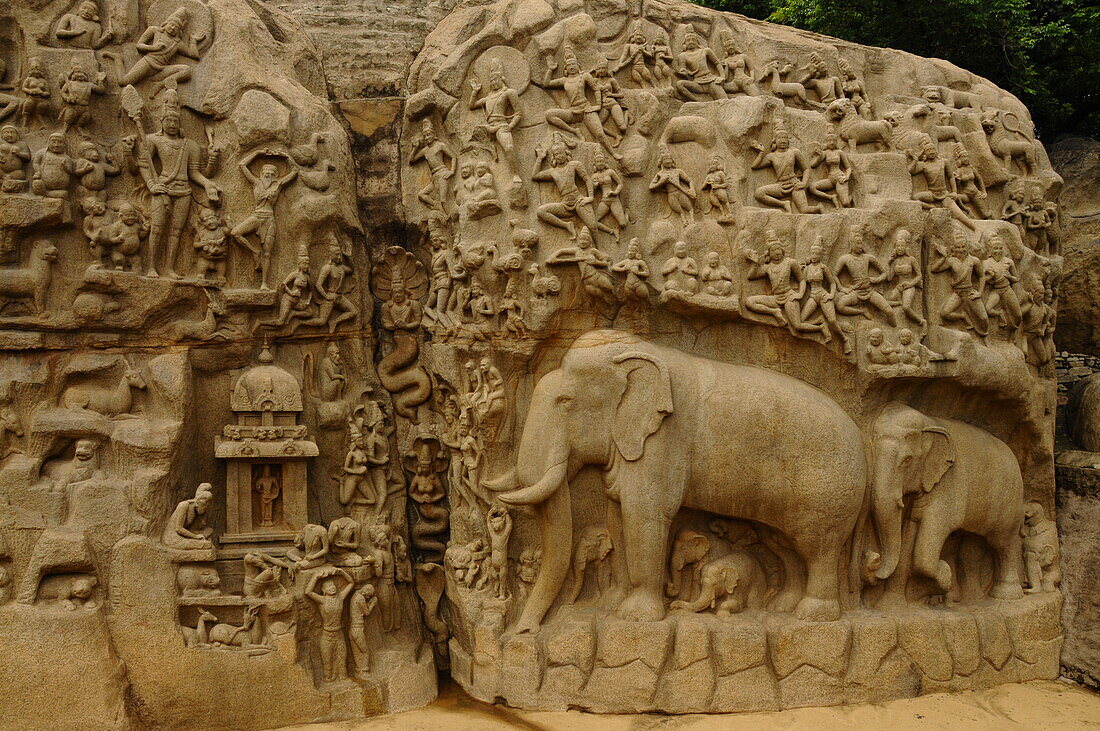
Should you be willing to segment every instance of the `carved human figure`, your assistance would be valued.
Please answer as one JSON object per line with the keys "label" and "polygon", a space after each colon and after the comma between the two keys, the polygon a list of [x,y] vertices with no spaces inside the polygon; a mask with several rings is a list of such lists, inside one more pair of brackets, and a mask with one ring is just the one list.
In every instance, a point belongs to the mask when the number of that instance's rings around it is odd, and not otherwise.
{"label": "carved human figure", "polygon": [[75,11],[63,14],[54,30],[54,37],[66,45],[76,48],[95,49],[101,48],[114,38],[114,32],[109,26],[105,31],[101,23],[97,5],[93,0],[83,0]]}
{"label": "carved human figure", "polygon": [[198,278],[219,283],[225,283],[225,263],[228,252],[228,244],[230,233],[218,211],[212,208],[202,207],[198,215],[199,225],[195,232],[192,244],[195,254],[195,274]]}
{"label": "carved human figure", "polygon": [[135,45],[140,57],[129,70],[122,71],[119,60],[120,71],[119,86],[134,85],[147,78],[162,83],[165,87],[173,89],[180,83],[187,81],[191,76],[191,67],[185,63],[173,63],[178,55],[197,60],[201,54],[201,46],[207,39],[205,34],[191,35],[189,31],[190,11],[184,6],[171,13],[160,26],[148,26]]}
{"label": "carved human figure", "polygon": [[337,402],[342,400],[346,389],[346,376],[339,346],[337,342],[332,342],[326,347],[325,356],[319,361],[319,374],[318,383],[321,400],[327,402]]}
{"label": "carved human figure", "polygon": [[839,138],[835,132],[827,132],[825,138],[825,147],[814,154],[808,165],[812,169],[825,165],[825,177],[812,183],[807,191],[811,194],[829,200],[838,208],[848,208],[852,206],[852,200],[850,188],[850,181],[854,170],[847,152],[839,148]]}
{"label": "carved human figure", "polygon": [[711,49],[703,45],[701,40],[695,32],[689,30],[684,38],[681,52],[675,56],[674,66],[676,78],[672,83],[673,87],[681,96],[689,101],[705,101],[728,98],[722,82],[722,66]]}
{"label": "carved human figure", "polygon": [[440,211],[445,216],[450,215],[451,207],[450,179],[456,172],[457,159],[446,143],[438,138],[430,120],[425,120],[420,137],[407,162],[410,167],[422,160],[428,166],[429,182],[417,192],[418,199],[428,208]]}
{"label": "carved human figure", "polygon": [[716,154],[711,159],[707,175],[701,187],[706,211],[717,210],[719,215],[717,220],[721,224],[731,224],[735,222],[732,209],[730,189],[732,185],[729,179],[721,158]]}
{"label": "carved human figure", "polygon": [[1024,591],[1029,594],[1056,591],[1061,579],[1060,556],[1057,526],[1054,521],[1046,518],[1043,506],[1034,500],[1025,505],[1023,522],[1021,533],[1026,585]]}
{"label": "carved human figure", "polygon": [[334,565],[346,567],[356,567],[362,565],[364,561],[363,557],[359,553],[361,527],[358,521],[350,517],[339,517],[329,523],[329,550],[328,559]]}
{"label": "carved human figure", "polygon": [[120,168],[116,165],[109,155],[101,155],[99,148],[94,142],[86,141],[80,145],[78,152],[79,156],[74,165],[74,174],[79,176],[80,198],[94,197],[106,202],[108,177],[119,174]]}
{"label": "carved human figure", "polygon": [[205,514],[213,495],[211,483],[201,483],[196,489],[193,498],[180,502],[170,516],[162,534],[162,543],[169,548],[185,550],[213,549],[213,528],[206,525]]}
{"label": "carved human figure", "polygon": [[953,174],[960,207],[965,206],[964,210],[973,218],[982,219],[988,219],[989,215],[985,203],[988,196],[984,182],[980,174],[973,165],[968,151],[961,143],[957,142],[953,146],[955,161]]}
{"label": "carved human figure", "polygon": [[754,171],[770,167],[774,172],[778,182],[758,187],[754,194],[757,201],[764,205],[781,208],[788,213],[794,212],[803,213],[822,213],[822,206],[809,204],[806,193],[810,183],[811,170],[799,149],[790,147],[790,135],[785,129],[780,128],[775,131],[770,151],[765,151],[763,147],[754,141],[749,144],[758,154],[750,166]]}
{"label": "carved human figure", "polygon": [[1005,255],[1003,242],[998,234],[994,233],[989,235],[987,242],[987,257],[982,263],[982,290],[987,283],[991,290],[985,301],[985,308],[988,315],[999,319],[1004,326],[1010,330],[1014,330],[1020,326],[1022,316],[1021,305],[1013,287],[1019,280],[1015,264],[1012,258]]}
{"label": "carved human figure", "polygon": [[619,147],[627,132],[631,117],[630,113],[624,108],[624,95],[610,68],[608,61],[601,56],[590,74],[593,79],[599,118],[605,130],[610,136],[612,147]]}
{"label": "carved human figure", "polygon": [[624,207],[620,197],[623,186],[622,176],[614,169],[608,165],[607,158],[600,150],[593,155],[593,171],[591,175],[591,181],[594,188],[600,195],[600,200],[595,209],[595,219],[602,222],[609,214],[616,225],[612,231],[617,240],[620,235],[622,229],[630,222],[630,218]]}
{"label": "carved human figure", "polygon": [[[351,515],[364,515],[371,512],[375,512],[380,499],[384,499],[386,487],[385,472],[378,463],[379,455],[372,452],[371,448],[380,446],[366,434],[355,431],[351,433],[349,447],[344,459],[340,481],[339,501]],[[375,478],[379,476],[381,471],[381,493]],[[373,435],[373,429],[368,432]]]}
{"label": "carved human figure", "polygon": [[343,290],[345,281],[352,272],[351,267],[346,264],[344,254],[338,243],[332,242],[329,259],[321,268],[312,286],[317,295],[318,310],[316,316],[302,324],[322,326],[327,325],[331,334],[341,323],[356,318],[360,309]]}
{"label": "carved human figure", "polygon": [[288,273],[278,287],[278,309],[274,319],[258,321],[254,329],[267,328],[285,328],[291,334],[302,324],[311,318],[313,310],[312,303],[313,285],[310,274],[310,261],[307,251],[299,251],[296,269]]}
{"label": "carved human figure", "polygon": [[929,271],[935,273],[946,273],[950,278],[951,294],[944,299],[939,312],[941,319],[947,322],[963,322],[966,329],[971,329],[980,337],[984,339],[988,332],[988,317],[979,286],[982,280],[982,261],[970,253],[969,244],[965,234],[956,230],[949,252],[940,245],[934,247],[936,256]]}
{"label": "carved human figure", "polygon": [[519,103],[519,94],[507,85],[503,61],[499,59],[492,59],[489,71],[489,90],[481,97],[482,85],[477,79],[470,79],[471,93],[469,105],[470,110],[485,108],[487,131],[492,135],[496,145],[495,154],[496,159],[503,158],[514,181],[519,181],[519,167],[513,139],[513,131],[522,121],[522,113]]}
{"label": "carved human figure", "polygon": [[721,258],[717,252],[711,251],[707,255],[699,275],[699,280],[703,287],[703,293],[718,297],[726,297],[732,295],[734,291],[734,280],[733,275],[729,268],[721,262]]}
{"label": "carved human figure", "polygon": [[368,582],[361,586],[351,595],[348,634],[351,645],[353,660],[357,677],[364,678],[370,673],[371,667],[370,649],[366,632],[366,622],[377,606],[378,602],[374,586]]}
{"label": "carved human figure", "polygon": [[391,549],[390,528],[382,523],[367,527],[367,534],[372,546],[372,555],[376,578],[375,587],[378,600],[382,629],[388,633],[401,627],[401,615],[395,587],[395,562]]}
{"label": "carved human figure", "polygon": [[[354,588],[354,582],[349,574],[341,568],[326,567],[314,574],[310,579],[304,591],[305,596],[315,603],[321,619],[321,632],[318,643],[322,667],[322,677],[325,682],[334,682],[346,677],[346,647],[344,635],[344,606],[346,598]],[[336,576],[342,577],[345,581],[343,587],[337,587]],[[322,580],[321,593],[315,591],[317,583]]]}
{"label": "carved human figure", "polygon": [[323,525],[307,524],[296,534],[293,540],[293,547],[287,549],[286,558],[295,565],[297,571],[312,569],[322,566],[326,563],[329,551],[329,532]]}
{"label": "carved human figure", "polygon": [[[594,183],[582,164],[578,161],[571,159],[568,148],[561,139],[555,139],[548,154],[540,148],[536,149],[536,171],[532,177],[535,182],[553,182],[559,196],[559,201],[540,205],[537,210],[538,219],[549,225],[565,229],[573,240],[577,237],[576,226],[569,218],[576,217],[590,230],[600,230],[614,235],[614,229],[598,221],[593,210]],[[543,169],[548,158],[550,164],[549,168]],[[578,180],[584,186],[582,190],[578,185]]]}
{"label": "carved human figure", "polygon": [[820,102],[824,104],[830,103],[843,96],[842,84],[839,78],[829,74],[827,65],[822,57],[817,52],[813,52],[799,82],[809,90],[815,91]]}
{"label": "carved human figure", "polygon": [[760,94],[748,56],[739,49],[732,33],[723,30],[721,37],[725,56],[719,62],[721,73],[723,89],[729,94],[743,93],[756,96]]}
{"label": "carved human figure", "polygon": [[820,310],[823,320],[822,334],[826,343],[831,342],[831,333],[837,334],[842,340],[846,355],[852,351],[851,338],[838,322],[836,310],[836,297],[840,290],[840,285],[831,268],[824,260],[825,250],[819,235],[811,246],[809,260],[802,265],[802,276],[808,287],[808,297],[800,312],[800,319],[805,322],[816,312]]}
{"label": "carved human figure", "polygon": [[889,374],[895,372],[896,354],[894,346],[887,341],[884,333],[881,328],[875,327],[868,332],[868,339],[866,349],[866,354],[869,373]]}
{"label": "carved human figure", "polygon": [[8,393],[0,400],[0,461],[12,455],[24,453],[20,442],[25,433],[22,422],[18,413],[11,403],[12,397],[9,387]]}
{"label": "carved human figure", "polygon": [[524,319],[524,305],[516,298],[515,289],[516,291],[515,280],[508,280],[498,306],[498,314],[502,317],[500,328],[502,334],[506,336],[525,337],[527,333],[527,328]]}
{"label": "carved human figure", "polygon": [[650,275],[649,266],[641,256],[639,243],[637,238],[632,238],[628,244],[626,258],[614,264],[611,268],[611,272],[624,273],[626,277],[623,287],[623,301],[644,305],[648,303],[649,295],[649,288],[646,281]]}
{"label": "carved human figure", "polygon": [[588,525],[581,530],[574,546],[572,563],[573,581],[567,597],[567,603],[572,604],[579,598],[589,566],[594,564],[594,573],[598,591],[602,592],[608,588],[609,578],[606,574],[604,561],[613,549],[610,533],[606,527],[601,525]]}
{"label": "carved human figure", "polygon": [[557,59],[552,55],[548,56],[546,73],[543,86],[548,89],[561,89],[564,95],[566,107],[549,109],[545,113],[546,122],[552,126],[572,135],[579,134],[573,125],[582,124],[594,140],[602,145],[617,161],[622,158],[614,149],[611,139],[607,136],[600,118],[601,109],[598,101],[589,100],[588,94],[590,90],[594,97],[598,95],[597,82],[592,73],[582,72],[574,51],[570,45],[566,45],[563,50],[564,64],[563,75],[556,78],[552,75],[557,69]]}
{"label": "carved human figure", "polygon": [[270,527],[275,525],[274,516],[274,510],[275,504],[281,493],[282,487],[280,478],[272,473],[270,465],[264,464],[262,473],[255,479],[253,487],[259,498],[260,504],[260,512],[259,527]]}
{"label": "carved human figure", "polygon": [[639,87],[652,86],[656,84],[653,74],[649,67],[647,52],[647,42],[645,36],[639,28],[635,27],[624,45],[622,53],[612,69],[614,74],[625,68],[630,67],[630,79]]}
{"label": "carved human figure", "polygon": [[698,278],[698,267],[694,258],[688,256],[687,242],[681,241],[676,241],[673,248],[673,256],[667,259],[660,270],[664,280],[663,291],[676,291],[691,295],[697,293],[699,285]]}
{"label": "carved human figure", "polygon": [[780,326],[788,327],[792,333],[803,332],[817,332],[826,333],[826,324],[810,324],[802,321],[800,303],[806,291],[806,282],[803,277],[801,265],[795,259],[787,255],[783,244],[774,231],[769,229],[765,232],[766,246],[763,259],[750,249],[744,249],[743,254],[751,264],[745,276],[750,280],[765,279],[769,285],[770,293],[761,295],[751,295],[745,298],[745,306],[751,311],[774,317]]}
{"label": "carved human figure", "polygon": [[513,527],[513,520],[507,509],[499,504],[489,509],[486,522],[490,545],[489,567],[490,577],[489,581],[495,585],[495,597],[500,600],[505,600],[508,595],[507,587],[508,565],[508,544]]}
{"label": "carved human figure", "polygon": [[35,56],[27,59],[27,72],[20,85],[20,90],[24,97],[20,110],[20,120],[23,126],[29,128],[33,122],[45,120],[47,116],[51,94],[47,79],[44,65],[40,57]]}
{"label": "carved human figure", "polygon": [[280,581],[282,569],[287,567],[292,580],[296,572],[296,566],[280,558],[276,558],[258,551],[248,551],[242,559],[244,573],[243,592],[244,598],[271,598],[286,592]]}
{"label": "carved human figure", "polygon": [[612,260],[596,246],[589,228],[584,225],[577,237],[577,245],[573,247],[565,247],[553,253],[546,260],[546,264],[565,263],[576,263],[579,270],[582,289],[593,299],[608,306],[615,302],[614,287],[608,269]]}
{"label": "carved human figure", "polygon": [[1036,189],[1029,197],[1027,205],[1023,213],[1023,231],[1028,245],[1037,253],[1043,256],[1047,256],[1051,253],[1050,240],[1050,232],[1053,222],[1050,211],[1044,203],[1041,194]]}
{"label": "carved human figure", "polygon": [[92,268],[101,268],[103,264],[103,259],[108,247],[104,239],[104,232],[108,224],[107,206],[105,202],[93,197],[83,197],[80,202],[84,216],[81,226],[81,230],[88,242],[89,247],[94,257]]}
{"label": "carved human figure", "polygon": [[[842,292],[836,303],[836,309],[842,315],[862,315],[868,319],[873,319],[869,307],[876,309],[883,315],[891,326],[896,326],[896,315],[887,300],[874,286],[887,280],[889,271],[876,256],[867,251],[865,247],[865,234],[862,227],[854,226],[850,234],[849,252],[843,255],[837,260],[836,271],[837,280],[841,283]],[[849,276],[849,285],[844,284],[844,274]]]}
{"label": "carved human figure", "polygon": [[1001,219],[1013,223],[1019,227],[1023,233],[1024,227],[1024,217],[1026,209],[1024,188],[1020,185],[1005,185],[1007,196],[1002,207]]}
{"label": "carved human figure", "polygon": [[921,306],[921,291],[923,287],[923,279],[920,264],[910,251],[912,240],[910,232],[906,229],[899,229],[896,234],[893,252],[889,261],[887,281],[894,283],[888,300],[892,306],[899,307],[902,313],[911,319],[919,326],[923,327],[926,323]]}
{"label": "carved human figure", "polygon": [[106,73],[98,72],[93,79],[79,61],[74,60],[68,74],[59,79],[60,95],[62,104],[58,120],[63,124],[63,132],[73,127],[82,127],[88,124],[92,118],[90,108],[92,94],[106,94]]}
{"label": "carved human figure", "polygon": [[956,201],[958,197],[954,167],[950,162],[939,156],[936,144],[929,135],[921,135],[920,140],[920,153],[914,158],[911,150],[906,149],[906,154],[909,160],[909,171],[912,176],[923,176],[927,190],[914,192],[912,197],[926,209],[946,208],[953,217],[969,229],[974,230],[974,223],[958,205]]}
{"label": "carved human figure", "polygon": [[64,200],[68,200],[72,176],[75,172],[75,161],[69,156],[64,134],[54,133],[49,136],[46,147],[35,152],[33,158],[33,174],[31,184],[32,191],[40,196]]}
{"label": "carved human figure", "polygon": [[[275,205],[282,192],[298,175],[299,171],[288,153],[265,148],[250,152],[239,161],[238,168],[246,180],[252,185],[255,207],[252,213],[232,228],[231,235],[250,251],[257,251],[245,237],[250,234],[255,234],[259,240],[258,258],[261,274],[260,288],[264,290],[271,289],[269,280],[272,257],[277,236],[275,217]],[[287,161],[291,170],[284,176],[280,177],[276,165],[269,163],[263,164],[259,176],[252,173],[249,166],[260,154],[270,157],[281,157]]]}
{"label": "carved human figure", "polygon": [[955,357],[935,352],[918,341],[914,333],[907,328],[900,328],[898,332],[898,341],[893,356],[894,361],[897,365],[899,374],[911,376],[921,374],[926,364],[935,361],[951,360]]}
{"label": "carved human figure", "polygon": [[176,278],[175,264],[180,238],[190,211],[192,195],[191,183],[201,186],[211,203],[219,200],[220,192],[216,184],[207,177],[216,161],[217,155],[211,152],[204,169],[200,148],[197,143],[181,136],[179,101],[173,93],[168,93],[162,113],[159,131],[139,137],[134,151],[137,156],[137,166],[151,196],[151,247],[147,275],[151,277],[158,276],[157,266],[162,266],[169,276]]}
{"label": "carved human figure", "polygon": [[116,219],[102,232],[102,240],[110,246],[110,259],[116,269],[126,268],[133,272],[139,272],[142,266],[141,255],[142,244],[150,232],[149,224],[134,205],[127,201],[121,204]]}
{"label": "carved human figure", "polygon": [[0,192],[9,193],[17,193],[24,192],[26,181],[26,165],[31,162],[32,154],[29,145],[23,140],[19,129],[12,125],[5,125],[0,130]]}
{"label": "carved human figure", "polygon": [[871,118],[871,105],[868,99],[864,84],[856,74],[850,62],[843,58],[838,58],[838,65],[841,75],[841,85],[843,96],[851,101],[861,117]]}
{"label": "carved human figure", "polygon": [[694,202],[697,196],[693,183],[684,171],[678,167],[669,150],[665,147],[661,152],[657,171],[649,185],[649,191],[663,191],[666,197],[668,212],[665,217],[671,216],[674,212],[679,215],[683,226],[688,226],[694,223]]}

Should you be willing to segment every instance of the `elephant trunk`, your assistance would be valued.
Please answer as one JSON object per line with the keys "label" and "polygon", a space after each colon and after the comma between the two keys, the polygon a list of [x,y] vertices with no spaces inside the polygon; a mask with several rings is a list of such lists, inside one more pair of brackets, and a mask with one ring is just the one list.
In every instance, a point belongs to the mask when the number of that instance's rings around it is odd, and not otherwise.
{"label": "elephant trunk", "polygon": [[[568,487],[562,483],[543,503],[536,506],[535,511],[539,524],[543,556],[538,575],[515,629],[516,633],[537,632],[545,615],[557,598],[570,567],[572,540],[572,512]],[[561,468],[564,483],[564,464]]]}
{"label": "elephant trunk", "polygon": [[683,561],[674,561],[670,566],[669,578],[666,582],[665,593],[667,597],[679,597],[681,590],[681,585],[683,565]]}
{"label": "elephant trunk", "polygon": [[897,466],[879,463],[875,465],[875,475],[872,492],[872,512],[874,525],[880,546],[881,563],[874,575],[880,580],[885,580],[893,574],[899,562],[902,537],[903,498],[900,475],[896,474]]}

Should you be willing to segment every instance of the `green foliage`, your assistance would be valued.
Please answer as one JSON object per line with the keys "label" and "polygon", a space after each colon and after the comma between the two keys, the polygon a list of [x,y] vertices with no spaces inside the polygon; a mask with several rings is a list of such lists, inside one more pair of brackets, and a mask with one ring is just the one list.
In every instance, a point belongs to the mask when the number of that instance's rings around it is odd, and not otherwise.
{"label": "green foliage", "polygon": [[1093,0],[696,0],[699,4],[830,35],[863,44],[903,49],[919,55],[942,58],[987,78],[1021,98],[1031,110],[1041,134],[1046,137],[1068,132],[1100,136],[1100,25],[1100,5]]}

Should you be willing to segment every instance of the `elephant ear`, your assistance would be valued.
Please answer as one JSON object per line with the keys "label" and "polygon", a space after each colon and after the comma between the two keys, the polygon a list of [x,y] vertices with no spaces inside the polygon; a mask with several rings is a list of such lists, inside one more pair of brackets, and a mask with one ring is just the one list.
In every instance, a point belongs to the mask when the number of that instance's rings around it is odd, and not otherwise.
{"label": "elephant ear", "polygon": [[634,351],[618,354],[612,361],[624,369],[627,383],[617,408],[612,427],[613,439],[619,452],[626,461],[635,461],[643,455],[645,440],[659,429],[664,418],[673,412],[671,384],[667,368],[660,358],[652,354]]}
{"label": "elephant ear", "polygon": [[921,488],[924,493],[932,490],[955,463],[956,454],[953,439],[947,431],[940,427],[929,426],[922,429],[922,445],[924,456],[921,477]]}
{"label": "elephant ear", "polygon": [[722,570],[721,575],[722,583],[722,587],[727,594],[732,594],[736,589],[740,581],[739,572],[734,568],[730,567]]}

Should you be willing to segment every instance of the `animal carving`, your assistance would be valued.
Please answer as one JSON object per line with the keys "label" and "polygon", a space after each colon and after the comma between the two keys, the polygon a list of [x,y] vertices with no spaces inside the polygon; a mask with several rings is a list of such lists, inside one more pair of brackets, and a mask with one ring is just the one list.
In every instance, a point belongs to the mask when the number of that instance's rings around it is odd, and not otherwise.
{"label": "animal carving", "polygon": [[28,301],[34,315],[43,315],[46,311],[47,297],[52,278],[52,267],[57,258],[57,249],[53,242],[46,240],[35,241],[28,266],[9,269],[0,269],[0,298],[10,301]]}
{"label": "animal carving", "polygon": [[174,320],[169,327],[169,336],[173,341],[188,340],[207,340],[213,338],[219,327],[218,318],[223,317],[227,312],[225,307],[210,298],[205,315],[201,319],[191,320]]}
{"label": "animal carving", "polygon": [[200,614],[195,628],[182,627],[186,645],[191,648],[202,647],[224,647],[267,651],[271,649],[262,643],[262,633],[257,613],[258,607],[252,606],[246,610],[243,624],[239,626],[218,622],[217,617],[205,609],[200,608]]}
{"label": "animal carving", "polygon": [[613,548],[609,532],[605,526],[592,525],[584,527],[578,538],[574,549],[573,568],[573,582],[567,602],[571,604],[577,600],[583,587],[586,572],[590,564],[595,564],[594,571],[597,587],[601,592],[605,589],[608,582],[606,574],[604,561]]}
{"label": "animal carving", "polygon": [[1016,119],[1016,115],[999,110],[988,110],[982,117],[982,127],[988,138],[988,143],[992,152],[1003,161],[1007,172],[1011,172],[1012,161],[1018,160],[1022,165],[1027,176],[1032,176],[1036,163],[1036,142],[1029,137],[1021,127],[1010,127],[1005,121],[1010,118]]}
{"label": "animal carving", "polygon": [[771,91],[773,95],[784,99],[789,98],[796,98],[809,106],[822,107],[820,103],[809,99],[804,84],[783,80],[794,68],[793,64],[788,63],[781,68],[778,61],[774,61],[765,66],[758,80],[759,84],[763,85]]}
{"label": "animal carving", "polygon": [[700,572],[700,592],[693,601],[676,600],[670,605],[673,610],[681,609],[691,612],[698,612],[714,608],[718,613],[726,615],[740,612],[746,609],[763,609],[774,591],[768,586],[766,574],[758,559],[746,550],[736,549],[730,553],[715,559],[702,566]]}
{"label": "animal carving", "polygon": [[831,102],[826,110],[826,116],[835,126],[838,137],[848,145],[850,151],[855,151],[859,144],[874,143],[879,151],[887,151],[892,145],[892,125],[886,120],[869,121],[861,118],[853,102],[845,98]]}
{"label": "animal carving", "polygon": [[106,388],[93,384],[79,384],[68,387],[62,394],[61,405],[68,409],[93,411],[108,417],[119,418],[137,418],[129,412],[133,405],[133,390],[145,390],[146,383],[138,370],[128,366],[122,377],[114,388]]}

